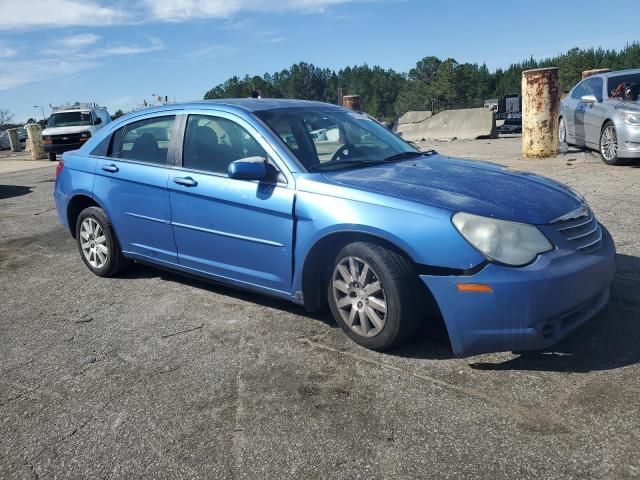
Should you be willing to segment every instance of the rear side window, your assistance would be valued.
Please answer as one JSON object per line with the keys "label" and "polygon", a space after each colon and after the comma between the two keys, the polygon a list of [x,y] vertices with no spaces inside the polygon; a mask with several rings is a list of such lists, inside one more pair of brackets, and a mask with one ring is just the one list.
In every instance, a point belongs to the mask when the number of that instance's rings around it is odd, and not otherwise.
{"label": "rear side window", "polygon": [[183,151],[183,166],[187,168],[216,173],[227,174],[228,165],[233,161],[244,158],[258,156],[267,159],[267,153],[247,130],[237,123],[226,118],[201,115],[189,115],[187,123]]}
{"label": "rear side window", "polygon": [[108,156],[114,158],[132,160],[156,164],[167,164],[168,151],[175,120],[175,115],[148,119],[128,124],[114,132],[111,141]]}

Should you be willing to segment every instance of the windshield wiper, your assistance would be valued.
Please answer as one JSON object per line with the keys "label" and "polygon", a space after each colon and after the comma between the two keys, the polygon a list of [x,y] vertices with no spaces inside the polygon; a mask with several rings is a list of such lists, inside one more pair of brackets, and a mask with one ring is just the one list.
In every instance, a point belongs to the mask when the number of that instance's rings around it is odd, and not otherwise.
{"label": "windshield wiper", "polygon": [[354,167],[365,166],[378,165],[382,163],[381,161],[365,160],[342,160],[338,161],[328,162],[318,164],[310,167],[309,166],[308,170],[313,172],[329,170],[334,169],[330,167],[336,167],[336,169]]}
{"label": "windshield wiper", "polygon": [[422,152],[413,151],[403,152],[386,157],[382,162],[391,162],[398,161],[411,158],[416,158],[416,157],[432,155],[437,152],[430,150]]}
{"label": "windshield wiper", "polygon": [[346,160],[332,161],[315,165],[308,168],[309,171],[314,172],[330,170],[343,168],[356,167],[373,166],[417,157],[433,155],[438,153],[432,150],[422,152],[412,151],[398,153],[385,158],[382,160]]}

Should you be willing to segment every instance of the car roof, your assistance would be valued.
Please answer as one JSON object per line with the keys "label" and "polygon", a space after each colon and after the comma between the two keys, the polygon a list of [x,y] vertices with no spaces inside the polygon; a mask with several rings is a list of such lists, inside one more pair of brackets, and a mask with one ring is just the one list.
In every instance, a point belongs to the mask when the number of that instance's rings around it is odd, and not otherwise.
{"label": "car roof", "polygon": [[169,110],[196,108],[197,109],[204,109],[220,107],[226,107],[232,109],[239,109],[251,112],[289,108],[342,108],[337,105],[315,101],[291,99],[269,99],[238,98],[234,99],[224,99],[206,100],[177,103],[170,103],[160,106],[152,107],[137,111],[137,113],[148,112],[155,112]]}
{"label": "car roof", "polygon": [[632,74],[640,74],[640,69],[630,69],[626,70],[622,70],[610,72],[605,72],[597,74],[592,75],[586,78],[600,77],[603,78],[610,78]]}

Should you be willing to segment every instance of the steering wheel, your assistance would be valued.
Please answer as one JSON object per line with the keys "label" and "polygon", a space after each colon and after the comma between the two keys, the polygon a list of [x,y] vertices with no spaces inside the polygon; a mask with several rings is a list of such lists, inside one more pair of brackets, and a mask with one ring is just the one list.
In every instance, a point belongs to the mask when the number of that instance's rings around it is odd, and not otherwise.
{"label": "steering wheel", "polygon": [[354,156],[354,152],[358,149],[355,145],[348,143],[341,146],[334,154],[330,160],[332,162],[346,159]]}

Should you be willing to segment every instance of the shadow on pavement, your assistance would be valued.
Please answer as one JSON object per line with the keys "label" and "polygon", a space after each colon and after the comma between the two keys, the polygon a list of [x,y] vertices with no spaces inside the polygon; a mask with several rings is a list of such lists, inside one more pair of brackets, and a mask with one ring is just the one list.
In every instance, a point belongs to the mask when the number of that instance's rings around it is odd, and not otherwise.
{"label": "shadow on pavement", "polygon": [[32,187],[11,185],[0,185],[0,199],[5,199],[29,194],[32,190]]}
{"label": "shadow on pavement", "polygon": [[328,309],[324,309],[310,314],[301,306],[285,300],[233,287],[204,278],[175,272],[170,270],[138,263],[133,267],[122,274],[122,278],[155,278],[160,277],[164,280],[176,282],[194,287],[259,305],[314,319],[322,322],[334,328],[339,328]]}
{"label": "shadow on pavement", "polygon": [[[521,353],[516,357],[501,363],[480,362],[470,363],[471,368],[482,370],[514,370],[572,372],[579,373],[608,370],[640,363],[640,297],[637,293],[637,286],[640,279],[640,258],[618,254],[617,259],[617,273],[612,286],[611,299],[605,310],[557,344],[545,350]],[[123,278],[142,278],[161,277],[166,280],[178,282],[267,307],[318,320],[334,328],[339,328],[328,309],[309,314],[303,307],[287,301],[237,289],[203,279],[191,277],[144,265],[138,265],[124,274]],[[425,326],[413,342],[385,353],[389,355],[420,359],[452,359],[453,355],[442,320],[436,317],[425,319]]]}

